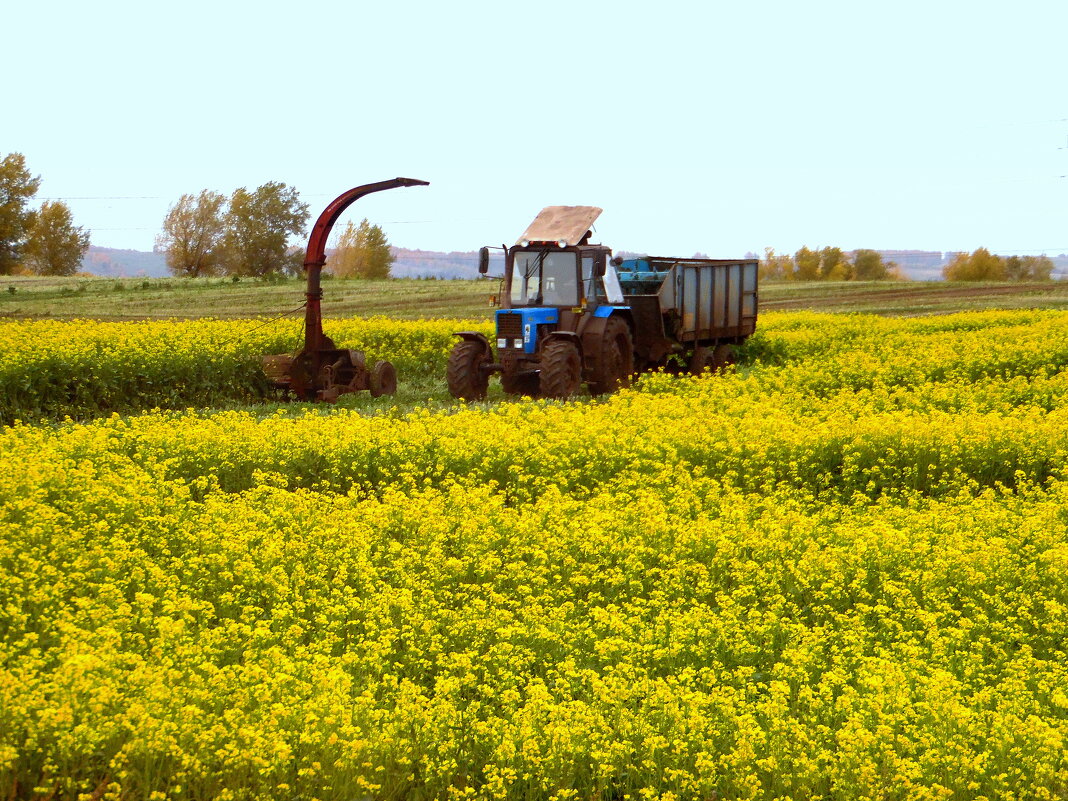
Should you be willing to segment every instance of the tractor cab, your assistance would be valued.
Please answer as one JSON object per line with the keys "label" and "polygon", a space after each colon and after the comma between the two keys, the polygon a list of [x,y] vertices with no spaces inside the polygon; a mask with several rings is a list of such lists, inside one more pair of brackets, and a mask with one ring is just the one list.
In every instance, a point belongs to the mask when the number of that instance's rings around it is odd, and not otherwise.
{"label": "tractor cab", "polygon": [[512,363],[518,358],[526,360],[523,369],[534,370],[532,359],[542,348],[548,335],[560,333],[577,334],[588,326],[583,317],[604,317],[621,308],[624,301],[616,272],[606,268],[612,253],[608,247],[589,243],[593,224],[601,212],[601,208],[582,206],[552,206],[543,209],[514,245],[506,251],[502,307],[496,314],[496,344],[502,363]]}
{"label": "tractor cab", "polygon": [[513,247],[509,254],[512,265],[507,307],[514,308],[536,306],[572,307],[579,306],[585,298],[582,277],[579,272],[577,255],[574,250],[551,250],[548,246],[524,251]]}
{"label": "tractor cab", "polygon": [[[602,209],[585,206],[553,206],[543,209],[515,244],[506,250],[503,292],[492,341],[476,331],[458,332],[460,339],[451,353],[448,370],[449,388],[454,397],[472,400],[485,397],[489,374],[499,373],[505,393],[562,398],[574,394],[585,380],[593,394],[610,392],[627,383],[633,367],[631,319],[615,269],[608,269],[611,249],[589,242],[593,224]],[[479,252],[479,271],[484,274],[488,271],[489,258],[488,247]]]}
{"label": "tractor cab", "polygon": [[578,307],[591,310],[604,303],[623,304],[623,297],[616,273],[605,268],[611,256],[611,250],[603,245],[584,245],[562,248],[558,245],[546,246],[512,246],[506,255],[505,283],[507,288],[502,305],[506,309],[537,307],[571,308]]}
{"label": "tractor cab", "polygon": [[543,209],[513,247],[506,252],[503,310],[535,307],[563,309],[591,309],[604,302],[622,304],[623,298],[614,271],[606,271],[606,264],[612,253],[607,247],[589,244],[592,225],[601,212],[601,208],[580,206],[554,206]]}

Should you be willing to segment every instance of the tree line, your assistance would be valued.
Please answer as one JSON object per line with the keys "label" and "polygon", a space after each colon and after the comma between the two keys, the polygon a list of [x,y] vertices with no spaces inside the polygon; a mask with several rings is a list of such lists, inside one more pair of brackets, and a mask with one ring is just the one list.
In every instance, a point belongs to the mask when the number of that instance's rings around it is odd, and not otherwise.
{"label": "tree line", "polygon": [[[905,275],[896,263],[884,260],[878,251],[867,249],[845,252],[835,247],[826,247],[816,251],[803,247],[792,255],[775,253],[774,249],[766,248],[764,258],[760,260],[759,270],[761,279],[791,281],[842,281],[905,280]],[[957,253],[942,270],[944,279],[952,281],[1044,281],[1051,280],[1055,263],[1047,256],[999,256],[991,253],[985,248],[979,248],[971,253]]]}
{"label": "tree line", "polygon": [[759,269],[760,278],[765,280],[804,281],[850,281],[900,280],[904,277],[897,263],[884,261],[880,253],[869,248],[848,252],[836,247],[825,247],[817,251],[803,247],[794,254],[776,254],[772,248],[766,248],[764,258],[760,260]]}
{"label": "tree line", "polygon": [[[164,252],[168,268],[175,276],[192,277],[223,275],[260,277],[299,274],[303,267],[303,251],[289,246],[289,237],[305,235],[308,218],[308,205],[300,201],[297,191],[283,183],[269,182],[251,191],[243,187],[234,191],[229,198],[220,193],[205,189],[197,195],[183,194],[168,211],[156,242],[157,249]],[[326,268],[340,277],[387,278],[393,259],[388,241],[380,228],[364,219],[358,226],[348,223],[338,236],[336,246],[328,255]]]}
{"label": "tree line", "polygon": [[[155,246],[164,252],[168,268],[173,275],[192,277],[218,275],[261,277],[300,274],[303,264],[303,253],[289,246],[289,237],[305,234],[308,217],[308,205],[301,202],[297,190],[280,182],[269,182],[253,190],[239,188],[228,197],[209,190],[183,195],[167,212]],[[62,201],[45,201],[36,209],[30,207],[42,180],[30,172],[22,153],[10,153],[0,161],[0,275],[23,273],[56,276],[76,274],[90,242],[90,232],[74,224],[70,208]],[[328,254],[327,269],[342,277],[387,278],[394,258],[384,233],[365,219],[357,226],[350,222],[340,233],[336,247]]]}
{"label": "tree line", "polygon": [[31,175],[22,153],[9,153],[0,163],[0,274],[32,273],[42,275],[74,275],[89,244],[90,234],[82,228],[74,225],[70,208],[61,201],[44,201],[37,210],[28,208],[40,185],[41,177]]}
{"label": "tree line", "polygon": [[[188,277],[223,275],[261,277],[300,274],[303,264],[303,253],[289,245],[289,237],[305,235],[309,212],[296,190],[280,182],[269,182],[251,191],[242,186],[229,196],[205,189],[197,195],[183,194],[167,213],[155,246],[164,253],[171,274]],[[29,207],[42,179],[31,174],[21,153],[10,153],[0,163],[0,275],[26,272],[44,275],[74,275],[91,240],[87,230],[74,225],[70,208],[61,201],[46,201],[36,210]],[[901,280],[904,276],[899,266],[871,248],[847,252],[834,246],[815,250],[803,247],[793,254],[778,254],[769,247],[760,261],[760,279],[792,281],[848,281]],[[341,278],[387,278],[395,258],[383,230],[364,219],[357,226],[349,221],[328,253],[326,269]],[[942,269],[945,279],[957,281],[1050,281],[1054,265],[1047,256],[998,256],[981,247],[972,253],[959,253]]]}
{"label": "tree line", "polygon": [[1050,281],[1054,265],[1051,259],[1045,256],[999,256],[991,253],[985,248],[979,248],[970,254],[958,253],[943,269],[943,278],[953,281]]}

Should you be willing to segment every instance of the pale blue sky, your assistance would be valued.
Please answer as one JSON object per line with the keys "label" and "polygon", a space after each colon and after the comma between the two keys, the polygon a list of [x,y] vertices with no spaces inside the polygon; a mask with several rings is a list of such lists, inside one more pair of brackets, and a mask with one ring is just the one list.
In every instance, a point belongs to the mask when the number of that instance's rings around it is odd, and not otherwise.
{"label": "pale blue sky", "polygon": [[22,152],[43,181],[39,197],[68,199],[77,223],[91,229],[94,245],[149,250],[166,210],[181,194],[282,181],[297,188],[315,216],[331,198],[353,185],[400,176],[429,180],[429,188],[400,189],[363,199],[345,217],[379,222],[394,245],[432,250],[463,250],[514,240],[543,205],[601,205],[597,239],[616,248],[658,254],[734,257],[769,246],[791,252],[802,245],[1014,252],[1068,253],[1068,67],[1068,1],[1002,3],[919,0],[873,4],[857,2],[418,2],[99,2],[9,3],[4,12],[6,60],[18,70],[5,84],[0,153]]}

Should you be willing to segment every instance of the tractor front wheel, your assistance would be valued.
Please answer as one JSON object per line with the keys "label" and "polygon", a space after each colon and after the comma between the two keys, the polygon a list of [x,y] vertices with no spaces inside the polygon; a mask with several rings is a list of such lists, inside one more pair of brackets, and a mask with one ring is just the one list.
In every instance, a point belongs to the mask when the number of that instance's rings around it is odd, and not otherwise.
{"label": "tractor front wheel", "polygon": [[486,398],[489,377],[487,372],[480,367],[488,361],[485,347],[478,340],[461,340],[455,344],[449,356],[447,370],[447,382],[450,393],[453,397],[467,401],[476,401]]}
{"label": "tractor front wheel", "polygon": [[580,353],[576,343],[566,339],[552,339],[545,345],[541,360],[540,387],[542,395],[547,398],[564,399],[576,394],[580,390],[582,366]]}

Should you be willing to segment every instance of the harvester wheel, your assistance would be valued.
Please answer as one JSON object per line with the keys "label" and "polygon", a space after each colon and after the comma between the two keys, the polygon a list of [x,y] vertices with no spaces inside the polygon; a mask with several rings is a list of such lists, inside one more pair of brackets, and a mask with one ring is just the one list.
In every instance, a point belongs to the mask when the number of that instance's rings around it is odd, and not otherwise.
{"label": "harvester wheel", "polygon": [[484,346],[480,342],[473,340],[461,340],[455,344],[449,356],[447,370],[447,382],[450,392],[453,397],[469,401],[483,400],[486,396],[489,377],[487,372],[479,368],[488,361]]}
{"label": "harvester wheel", "polygon": [[366,369],[366,358],[364,352],[357,350],[348,350],[347,353],[352,370],[358,373]]}
{"label": "harvester wheel", "polygon": [[388,361],[381,360],[376,362],[370,373],[369,390],[372,397],[379,397],[383,395],[395,396],[397,385],[397,375],[394,366]]}
{"label": "harvester wheel", "polygon": [[601,350],[593,378],[589,383],[590,393],[596,395],[611,393],[629,385],[630,378],[634,371],[633,347],[630,329],[624,320],[617,317],[607,320],[600,346]]}
{"label": "harvester wheel", "polygon": [[554,339],[546,343],[542,354],[540,387],[543,397],[562,399],[578,393],[581,385],[581,355],[576,344],[566,339]]}

